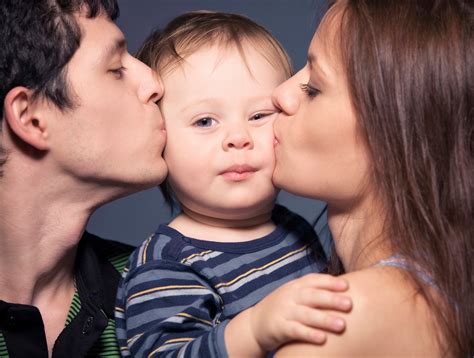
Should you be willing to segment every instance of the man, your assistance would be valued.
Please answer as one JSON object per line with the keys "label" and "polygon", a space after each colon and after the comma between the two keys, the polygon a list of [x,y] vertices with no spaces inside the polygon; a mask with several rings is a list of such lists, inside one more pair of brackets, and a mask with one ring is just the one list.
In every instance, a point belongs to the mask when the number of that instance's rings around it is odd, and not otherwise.
{"label": "man", "polygon": [[0,356],[23,357],[69,357],[104,354],[119,355],[114,332],[113,310],[117,283],[130,250],[122,245],[99,239],[83,231],[88,219],[97,207],[116,198],[156,185],[164,179],[168,170],[162,157],[165,138],[162,119],[156,103],[164,93],[161,84],[149,68],[128,54],[123,35],[112,21],[119,14],[116,0],[1,0],[0,97],[3,108],[1,119],[0,150]]}

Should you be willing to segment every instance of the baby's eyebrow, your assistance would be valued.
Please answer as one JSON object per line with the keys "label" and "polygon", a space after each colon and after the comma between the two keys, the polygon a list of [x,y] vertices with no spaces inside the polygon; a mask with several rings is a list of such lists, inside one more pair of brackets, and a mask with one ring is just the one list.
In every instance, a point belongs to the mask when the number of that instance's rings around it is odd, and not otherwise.
{"label": "baby's eyebrow", "polygon": [[[223,98],[219,97],[208,97],[206,98],[199,99],[188,104],[183,108],[184,111],[192,109],[191,110],[195,107],[201,105],[218,105],[223,103]],[[246,101],[250,103],[268,101],[270,104],[274,102],[271,101],[271,93],[263,95],[259,95],[252,97],[248,97]]]}
{"label": "baby's eyebrow", "polygon": [[187,110],[192,109],[196,106],[205,104],[210,105],[214,105],[220,102],[221,100],[218,98],[212,97],[209,97],[201,99],[194,101],[193,101],[183,108],[183,110]]}

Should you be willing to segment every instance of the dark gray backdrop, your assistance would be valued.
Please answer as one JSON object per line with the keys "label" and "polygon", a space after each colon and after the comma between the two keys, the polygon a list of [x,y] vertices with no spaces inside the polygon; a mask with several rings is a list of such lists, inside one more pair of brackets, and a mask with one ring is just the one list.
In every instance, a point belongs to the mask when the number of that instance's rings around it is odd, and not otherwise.
{"label": "dark gray backdrop", "polygon": [[[295,69],[302,67],[306,61],[307,48],[316,27],[326,8],[326,1],[322,0],[118,0],[121,12],[117,23],[126,36],[130,52],[134,53],[152,29],[162,28],[173,18],[183,12],[202,9],[240,13],[249,17],[266,27],[284,46],[292,59]],[[172,214],[164,202],[159,189],[151,189],[111,203],[98,210],[90,219],[87,229],[103,237],[137,245],[153,232],[159,224],[170,220]],[[313,224],[323,209],[325,203],[297,197],[281,191],[278,201],[294,211],[299,213]],[[329,237],[324,214],[315,227],[327,247]]]}

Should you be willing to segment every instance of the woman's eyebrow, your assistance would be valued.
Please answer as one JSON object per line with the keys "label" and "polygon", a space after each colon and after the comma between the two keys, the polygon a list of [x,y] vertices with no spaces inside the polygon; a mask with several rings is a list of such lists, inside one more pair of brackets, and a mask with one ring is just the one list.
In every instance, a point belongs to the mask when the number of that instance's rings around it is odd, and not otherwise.
{"label": "woman's eyebrow", "polygon": [[308,53],[307,57],[307,61],[311,69],[316,69],[322,76],[327,78],[328,76],[327,72],[324,70],[317,59],[317,58],[314,54],[310,53]]}

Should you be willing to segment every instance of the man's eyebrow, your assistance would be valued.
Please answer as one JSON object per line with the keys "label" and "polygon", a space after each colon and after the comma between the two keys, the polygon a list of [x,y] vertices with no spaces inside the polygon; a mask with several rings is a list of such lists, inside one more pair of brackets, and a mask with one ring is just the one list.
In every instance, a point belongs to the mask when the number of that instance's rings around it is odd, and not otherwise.
{"label": "man's eyebrow", "polygon": [[101,57],[101,62],[105,62],[117,54],[119,54],[127,50],[127,43],[125,38],[124,37],[120,37],[118,38],[117,38],[110,44],[106,46]]}

